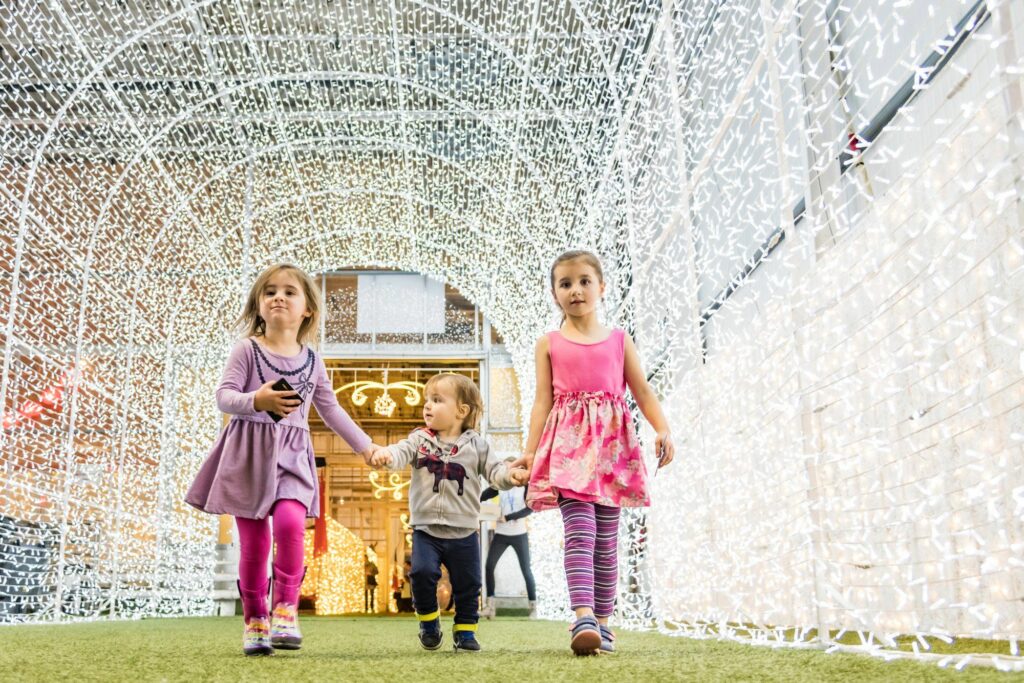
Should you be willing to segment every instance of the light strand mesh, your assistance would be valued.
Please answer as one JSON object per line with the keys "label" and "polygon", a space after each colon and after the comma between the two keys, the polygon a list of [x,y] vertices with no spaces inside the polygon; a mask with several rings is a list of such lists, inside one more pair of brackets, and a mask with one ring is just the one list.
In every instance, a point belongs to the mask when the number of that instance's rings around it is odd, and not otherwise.
{"label": "light strand mesh", "polygon": [[[603,318],[632,332],[674,430],[679,461],[653,481],[654,507],[623,516],[619,623],[693,635],[791,644],[841,630],[860,632],[868,650],[892,646],[895,634],[927,635],[1014,639],[1024,632],[1022,272],[1021,137],[1024,13],[1018,2],[919,0],[897,3],[819,0],[514,3],[344,2],[259,3],[240,0],[176,3],[123,0],[116,12],[62,4],[9,3],[0,8],[0,264],[3,429],[0,433],[0,622],[212,613],[212,520],[185,507],[181,497],[221,424],[211,398],[230,340],[228,327],[255,272],[272,261],[291,260],[313,272],[349,267],[395,267],[445,280],[477,304],[502,333],[528,400],[532,395],[532,345],[558,318],[547,290],[547,267],[564,248],[591,247],[603,258],[609,286]],[[544,617],[567,615],[557,514],[537,515],[532,534]]]}

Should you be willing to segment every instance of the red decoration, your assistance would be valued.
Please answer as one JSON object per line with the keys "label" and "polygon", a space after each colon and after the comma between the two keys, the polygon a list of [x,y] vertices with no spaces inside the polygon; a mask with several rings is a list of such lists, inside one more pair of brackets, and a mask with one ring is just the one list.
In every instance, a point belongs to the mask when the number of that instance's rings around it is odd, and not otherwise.
{"label": "red decoration", "polygon": [[44,410],[44,407],[35,401],[27,400],[22,405],[18,412],[27,419],[38,419]]}
{"label": "red decoration", "polygon": [[39,403],[54,408],[58,407],[62,399],[63,389],[62,385],[56,385],[45,390],[39,397]]}
{"label": "red decoration", "polygon": [[2,426],[4,430],[12,430],[25,420],[34,420],[39,418],[47,407],[55,410],[59,410],[65,387],[69,377],[69,373],[64,373],[59,383],[51,386],[42,392],[36,400],[26,400],[16,412],[7,412],[3,414]]}

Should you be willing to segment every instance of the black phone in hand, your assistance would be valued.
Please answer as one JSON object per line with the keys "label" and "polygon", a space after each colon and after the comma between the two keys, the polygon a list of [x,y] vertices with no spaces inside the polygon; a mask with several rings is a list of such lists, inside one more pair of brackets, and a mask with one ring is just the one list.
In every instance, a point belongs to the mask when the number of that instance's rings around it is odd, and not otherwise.
{"label": "black phone in hand", "polygon": [[[273,384],[271,388],[276,391],[294,391],[294,390],[285,378],[281,378]],[[267,413],[275,422],[278,422],[285,417],[274,412],[268,410]],[[301,397],[296,393],[286,398],[301,400]]]}

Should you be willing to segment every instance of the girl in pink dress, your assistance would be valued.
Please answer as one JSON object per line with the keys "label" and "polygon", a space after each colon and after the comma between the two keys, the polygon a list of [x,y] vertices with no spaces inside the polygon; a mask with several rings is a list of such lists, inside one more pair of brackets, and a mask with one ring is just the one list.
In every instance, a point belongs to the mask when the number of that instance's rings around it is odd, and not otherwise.
{"label": "girl in pink dress", "polygon": [[[253,285],[238,324],[246,336],[232,350],[216,393],[218,408],[231,417],[199,471],[185,498],[195,508],[214,514],[234,515],[240,540],[239,583],[244,618],[243,651],[247,656],[272,654],[273,648],[296,650],[303,641],[297,623],[297,604],[304,571],[304,519],[319,514],[319,491],[308,425],[309,406],[314,405],[325,424],[368,461],[376,448],[338,403],[322,360],[308,345],[316,341],[320,308],[319,290],[306,273],[292,265],[278,264],[264,270]],[[268,615],[267,559],[271,548],[271,517],[273,521],[274,560],[273,611]],[[285,378],[291,390],[274,390],[274,383]]]}
{"label": "girl in pink dress", "polygon": [[640,410],[655,429],[660,468],[673,460],[674,452],[668,425],[658,401],[645,378],[635,346],[624,330],[605,328],[597,319],[596,309],[604,293],[603,271],[597,257],[587,251],[569,251],[556,258],[551,270],[552,294],[565,315],[560,329],[541,336],[536,346],[537,385],[525,455],[520,462],[531,469],[527,503],[534,510],[561,508],[564,527],[564,562],[571,604],[577,616],[570,646],[578,656],[614,651],[614,636],[606,624],[614,609],[617,587],[617,538],[620,507],[648,507],[647,473],[624,394],[628,384]]}

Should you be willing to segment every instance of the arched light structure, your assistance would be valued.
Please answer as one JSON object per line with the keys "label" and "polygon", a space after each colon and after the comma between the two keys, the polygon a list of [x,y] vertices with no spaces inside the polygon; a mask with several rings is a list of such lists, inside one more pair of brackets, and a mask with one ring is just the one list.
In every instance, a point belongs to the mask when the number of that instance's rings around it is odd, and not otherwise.
{"label": "arched light structure", "polygon": [[[210,613],[213,565],[209,520],[186,508],[181,497],[220,425],[211,397],[230,339],[227,329],[254,274],[267,263],[288,259],[314,272],[350,266],[383,266],[424,273],[457,287],[501,329],[529,398],[534,338],[558,321],[547,291],[547,265],[565,247],[593,248],[603,258],[609,290],[603,316],[631,331],[675,429],[680,462],[655,480],[655,506],[623,521],[621,622],[696,635],[783,642],[842,629],[859,632],[871,651],[897,633],[1014,638],[1022,628],[1021,307],[1021,9],[1012,2],[921,0],[885,7],[867,0],[465,3],[419,1],[262,3],[238,0],[169,3],[124,1],[116,12],[27,3],[0,7],[4,56],[0,63],[0,269],[3,431],[0,435],[0,621]],[[541,555],[542,614],[564,615],[558,551]],[[558,550],[557,515],[535,521],[534,543]]]}

